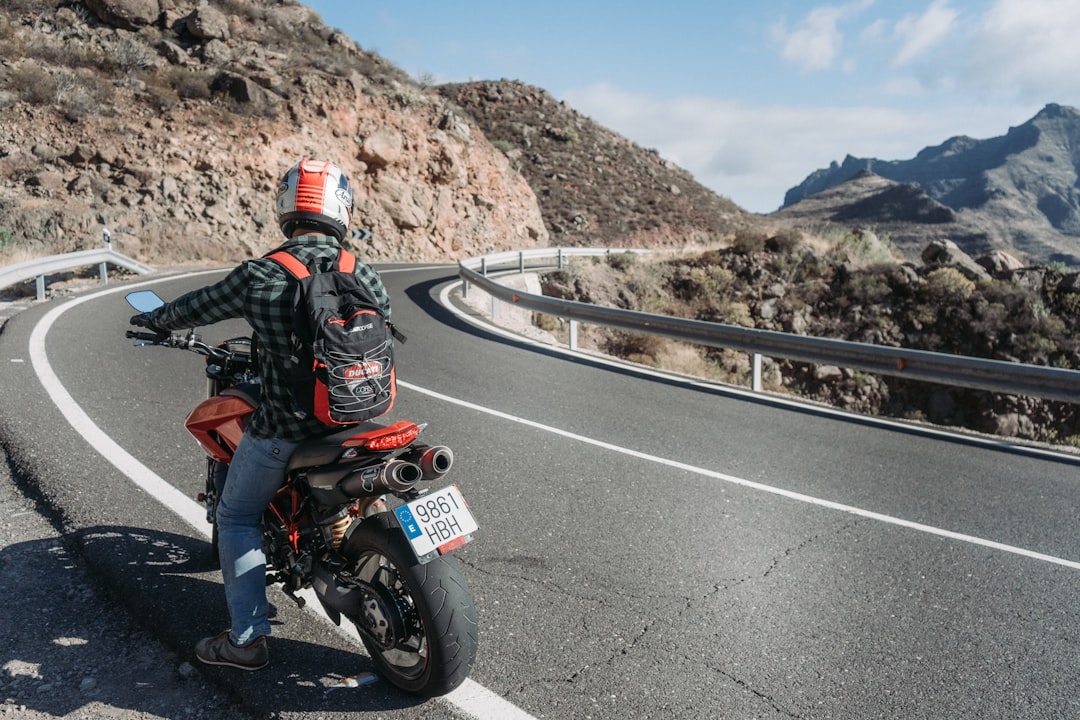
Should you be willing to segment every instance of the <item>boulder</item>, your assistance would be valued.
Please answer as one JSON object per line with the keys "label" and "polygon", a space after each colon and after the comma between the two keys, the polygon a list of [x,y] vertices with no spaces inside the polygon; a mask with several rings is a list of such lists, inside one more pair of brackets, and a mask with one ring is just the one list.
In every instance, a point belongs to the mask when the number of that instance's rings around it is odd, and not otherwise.
{"label": "boulder", "polygon": [[1023,268],[1024,264],[1014,256],[1004,251],[998,250],[980,257],[974,261],[990,273],[994,275],[1004,274],[1015,270],[1019,270]]}
{"label": "boulder", "polygon": [[104,23],[123,29],[133,31],[152,24],[158,20],[161,14],[160,0],[86,0],[86,6]]}
{"label": "boulder", "polygon": [[935,240],[928,245],[921,254],[921,258],[927,266],[952,267],[959,269],[972,280],[983,279],[989,279],[989,273],[981,266],[959,248],[957,244],[949,240]]}
{"label": "boulder", "polygon": [[249,78],[230,72],[222,72],[213,82],[211,88],[215,92],[221,92],[236,101],[242,103],[270,103],[272,95],[257,83]]}
{"label": "boulder", "polygon": [[202,41],[215,40],[228,40],[230,36],[229,21],[226,14],[213,6],[206,5],[198,8],[188,16],[185,22],[186,29],[195,37]]}

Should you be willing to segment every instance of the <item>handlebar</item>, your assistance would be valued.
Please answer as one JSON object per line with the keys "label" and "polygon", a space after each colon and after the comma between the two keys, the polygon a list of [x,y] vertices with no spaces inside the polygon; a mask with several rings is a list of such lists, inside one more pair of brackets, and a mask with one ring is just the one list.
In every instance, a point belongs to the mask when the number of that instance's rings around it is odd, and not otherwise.
{"label": "handlebar", "polygon": [[192,331],[183,335],[175,334],[167,335],[131,330],[127,330],[125,334],[127,338],[136,340],[136,345],[152,345],[189,350],[201,355],[221,360],[225,359],[231,354],[228,349],[221,347],[215,347],[203,342],[199,336]]}
{"label": "handlebar", "polygon": [[217,345],[210,345],[202,341],[201,337],[193,330],[180,334],[163,334],[134,330],[127,330],[125,336],[136,341],[135,346],[144,346],[149,345],[188,350],[207,358],[206,375],[213,379],[234,382],[239,374],[248,377],[255,368],[254,358],[250,350],[238,349],[236,344],[251,346],[251,338],[245,337],[233,338]]}
{"label": "handlebar", "polygon": [[191,333],[184,335],[173,334],[169,335],[129,330],[124,334],[128,338],[138,340],[137,344],[147,344],[192,350],[201,354],[211,354],[214,348],[202,342],[198,335]]}
{"label": "handlebar", "polygon": [[133,339],[153,344],[162,344],[165,338],[154,333],[141,332],[128,330],[125,336],[130,339]]}

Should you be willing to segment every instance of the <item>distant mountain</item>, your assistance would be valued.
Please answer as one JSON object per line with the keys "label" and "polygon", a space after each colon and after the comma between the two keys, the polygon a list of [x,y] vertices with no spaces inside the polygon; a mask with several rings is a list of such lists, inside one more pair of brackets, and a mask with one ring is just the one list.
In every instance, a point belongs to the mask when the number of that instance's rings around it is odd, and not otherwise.
{"label": "distant mountain", "polygon": [[964,136],[953,137],[939,146],[925,148],[910,160],[885,160],[847,156],[842,163],[812,172],[802,183],[788,191],[778,217],[796,217],[800,203],[868,173],[890,181],[886,196],[868,196],[861,192],[850,198],[835,192],[827,208],[817,199],[816,219],[844,222],[903,224],[913,245],[935,238],[951,239],[970,254],[1004,249],[1032,263],[1062,262],[1080,266],[1080,192],[1077,187],[1080,170],[1080,110],[1051,103],[1030,120],[999,137],[979,140]]}

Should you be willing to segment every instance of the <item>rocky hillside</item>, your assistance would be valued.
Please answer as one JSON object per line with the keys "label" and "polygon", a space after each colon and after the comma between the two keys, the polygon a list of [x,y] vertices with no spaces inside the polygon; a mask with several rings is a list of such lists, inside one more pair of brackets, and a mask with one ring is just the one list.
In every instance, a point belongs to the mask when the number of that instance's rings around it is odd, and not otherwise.
{"label": "rocky hillside", "polygon": [[688,172],[590,120],[562,102],[554,100],[545,90],[512,81],[449,84],[438,88],[441,94],[463,109],[493,143],[503,151],[536,192],[552,243],[566,246],[701,247],[729,241],[737,232],[766,223],[699,184]]}
{"label": "rocky hillside", "polygon": [[0,10],[0,236],[0,262],[97,246],[107,226],[115,249],[151,264],[207,262],[226,263],[263,253],[280,241],[272,207],[278,178],[301,155],[336,160],[352,178],[358,198],[355,225],[373,230],[364,255],[373,260],[448,260],[495,250],[547,244],[548,235],[535,195],[504,153],[494,148],[445,98],[424,90],[380,57],[365,51],[340,32],[325,27],[316,13],[291,0],[106,0],[5,0]]}
{"label": "rocky hillside", "polygon": [[[971,255],[1003,249],[1032,264],[1062,263],[1080,268],[1080,191],[1076,190],[1080,169],[1080,110],[1051,103],[1028,122],[1008,130],[1005,135],[984,140],[960,136],[924,150],[911,160],[884,160],[847,156],[843,162],[815,172],[786,194],[784,206],[777,217],[889,225],[902,248],[925,243],[929,236],[951,239]],[[844,184],[868,172],[894,182],[873,195],[865,193],[865,185],[852,189]],[[833,194],[828,198],[820,197],[827,191]]]}

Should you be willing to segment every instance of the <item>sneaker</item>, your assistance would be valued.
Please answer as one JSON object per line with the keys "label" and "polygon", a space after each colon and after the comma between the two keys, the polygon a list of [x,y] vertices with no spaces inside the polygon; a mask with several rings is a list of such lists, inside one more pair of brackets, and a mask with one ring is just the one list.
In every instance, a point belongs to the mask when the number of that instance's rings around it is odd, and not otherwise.
{"label": "sneaker", "polygon": [[196,656],[201,662],[212,665],[223,665],[251,671],[258,670],[268,665],[268,650],[266,636],[260,637],[243,647],[238,647],[232,643],[229,637],[229,629],[216,636],[202,639],[196,644],[195,651]]}

